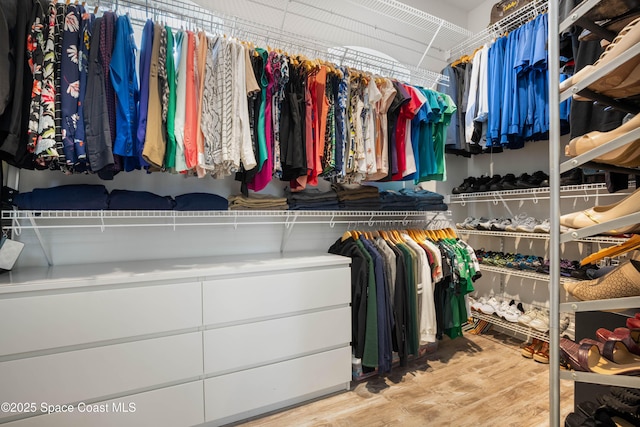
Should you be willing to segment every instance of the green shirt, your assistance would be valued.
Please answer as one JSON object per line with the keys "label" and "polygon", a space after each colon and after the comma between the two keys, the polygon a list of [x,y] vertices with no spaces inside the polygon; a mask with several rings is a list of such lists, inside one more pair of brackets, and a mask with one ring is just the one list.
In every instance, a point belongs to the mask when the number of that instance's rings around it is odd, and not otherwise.
{"label": "green shirt", "polygon": [[[169,170],[175,168],[176,150],[175,123],[176,101],[176,84],[177,86],[174,53],[174,37],[170,27],[166,25],[167,37],[167,57],[166,61],[167,77],[169,89],[169,98],[167,110],[167,120],[166,124],[167,128],[167,140],[164,163],[165,163],[165,169]],[[182,33],[178,33],[176,42],[179,45],[182,39]]]}

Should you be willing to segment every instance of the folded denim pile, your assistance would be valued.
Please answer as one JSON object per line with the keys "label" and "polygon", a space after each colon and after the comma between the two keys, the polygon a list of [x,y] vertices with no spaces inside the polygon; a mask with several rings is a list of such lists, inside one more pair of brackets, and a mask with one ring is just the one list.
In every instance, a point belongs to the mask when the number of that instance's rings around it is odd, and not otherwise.
{"label": "folded denim pile", "polygon": [[445,211],[449,208],[444,202],[444,198],[441,194],[425,190],[414,190],[402,189],[398,191],[380,191],[381,210],[386,211]]}
{"label": "folded denim pile", "polygon": [[[549,233],[551,224],[549,219],[540,220],[529,216],[525,213],[521,213],[514,218],[502,217],[504,218],[479,218],[469,217],[460,223],[455,223],[458,229],[510,232],[539,233]],[[566,227],[561,227],[561,232],[567,231]]]}
{"label": "folded denim pile", "polygon": [[37,188],[30,192],[17,194],[13,199],[13,204],[22,210],[44,211],[49,210],[168,210],[191,211],[228,210],[228,200],[221,196],[210,193],[187,193],[175,197],[159,195],[145,191],[119,190],[115,189],[110,192],[102,185],[76,184],[45,188]]}
{"label": "folded denim pile", "polygon": [[340,206],[337,193],[335,190],[331,189],[327,191],[321,191],[320,189],[308,187],[304,190],[299,192],[292,192],[288,189],[284,190],[290,210],[339,210]]}

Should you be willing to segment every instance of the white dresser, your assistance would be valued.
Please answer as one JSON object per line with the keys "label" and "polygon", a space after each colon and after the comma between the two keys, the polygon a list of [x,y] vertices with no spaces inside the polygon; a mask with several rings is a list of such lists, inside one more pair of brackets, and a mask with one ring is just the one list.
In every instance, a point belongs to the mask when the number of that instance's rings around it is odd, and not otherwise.
{"label": "white dresser", "polygon": [[351,378],[350,259],[334,255],[301,253],[294,255],[267,254],[239,257],[152,261],[25,269],[0,276],[0,405],[0,426],[167,426],[218,425],[236,421],[348,388]]}

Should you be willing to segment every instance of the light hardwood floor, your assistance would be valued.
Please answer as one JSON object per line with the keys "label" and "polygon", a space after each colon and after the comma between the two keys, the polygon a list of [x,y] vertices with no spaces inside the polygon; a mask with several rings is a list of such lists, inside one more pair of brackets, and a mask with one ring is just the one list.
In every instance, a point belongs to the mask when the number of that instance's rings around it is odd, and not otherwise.
{"label": "light hardwood floor", "polygon": [[[523,357],[520,353],[520,341],[490,331],[484,335],[478,336],[465,333],[464,337],[453,340],[445,339],[439,343],[438,351],[411,363],[405,369],[395,368],[390,375],[359,383],[353,383],[350,391],[335,395],[247,422],[239,425],[256,427],[309,426],[325,427],[334,426],[483,426],[520,427],[549,425],[548,366]],[[573,383],[561,381],[561,419],[573,409]]]}

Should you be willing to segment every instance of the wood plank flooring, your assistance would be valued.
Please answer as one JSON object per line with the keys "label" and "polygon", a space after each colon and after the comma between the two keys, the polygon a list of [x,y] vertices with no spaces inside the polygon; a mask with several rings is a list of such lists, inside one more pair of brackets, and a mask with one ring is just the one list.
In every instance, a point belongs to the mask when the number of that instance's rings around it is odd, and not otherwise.
{"label": "wood plank flooring", "polygon": [[[521,342],[501,334],[491,332],[478,336],[466,333],[464,337],[453,340],[445,339],[439,343],[438,351],[412,363],[404,369],[396,368],[386,377],[377,377],[361,383],[352,383],[352,390],[239,424],[248,427],[312,426],[316,427],[385,426],[495,426],[540,427],[549,425],[548,378],[548,366],[523,357],[520,353]],[[561,381],[561,408],[562,420],[573,408],[573,382]]]}

